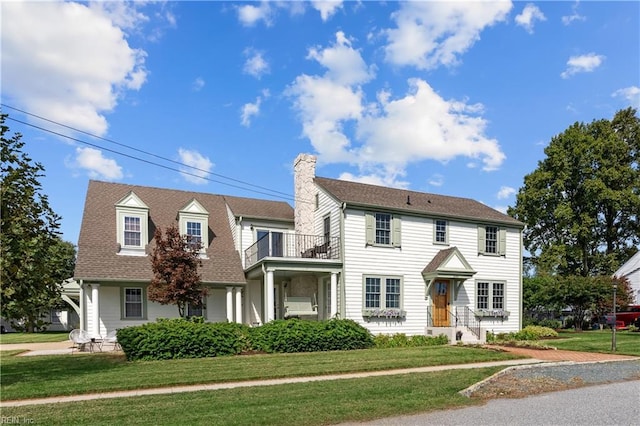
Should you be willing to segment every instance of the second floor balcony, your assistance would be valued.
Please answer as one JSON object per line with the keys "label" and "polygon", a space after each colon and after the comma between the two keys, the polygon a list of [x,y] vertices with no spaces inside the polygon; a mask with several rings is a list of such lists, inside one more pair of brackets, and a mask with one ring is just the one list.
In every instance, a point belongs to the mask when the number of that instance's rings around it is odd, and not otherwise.
{"label": "second floor balcony", "polygon": [[268,232],[260,238],[245,251],[245,268],[248,268],[255,264],[263,258],[271,257],[290,258],[313,259],[327,259],[336,260],[340,259],[340,239],[337,237],[330,237],[314,235],[294,234],[279,232]]}

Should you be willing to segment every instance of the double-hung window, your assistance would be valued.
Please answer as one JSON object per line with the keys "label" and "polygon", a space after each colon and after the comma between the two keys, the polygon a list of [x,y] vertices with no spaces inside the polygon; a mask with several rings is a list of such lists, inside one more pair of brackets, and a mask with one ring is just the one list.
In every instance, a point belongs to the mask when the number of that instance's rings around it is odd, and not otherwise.
{"label": "double-hung window", "polygon": [[365,216],[366,238],[367,245],[387,246],[400,247],[401,243],[401,221],[399,216],[395,216],[389,213],[379,212],[374,213],[366,213]]}
{"label": "double-hung window", "polygon": [[504,310],[505,306],[505,282],[501,281],[476,281],[476,308],[484,310]]}
{"label": "double-hung window", "polygon": [[139,288],[123,288],[123,319],[144,319],[144,306],[143,289],[138,287]]}
{"label": "double-hung window", "polygon": [[504,256],[506,253],[506,229],[493,225],[484,225],[478,227],[478,253],[485,255]]}
{"label": "double-hung window", "polygon": [[448,231],[447,233],[448,224],[446,220],[438,220],[440,219],[434,221],[434,243],[439,244],[448,244],[449,240],[448,239]]}
{"label": "double-hung window", "polygon": [[186,226],[186,232],[188,239],[188,241],[191,247],[200,249],[202,246],[202,222],[197,222],[187,221]]}
{"label": "double-hung window", "polygon": [[375,240],[376,244],[385,245],[389,245],[391,242],[391,215],[384,213],[375,213]]}
{"label": "double-hung window", "polygon": [[141,243],[141,218],[134,216],[124,216],[124,245],[132,247],[140,247]]}
{"label": "double-hung window", "polygon": [[364,309],[387,309],[396,308],[400,309],[402,306],[402,281],[400,277],[369,276],[365,276],[364,283]]}

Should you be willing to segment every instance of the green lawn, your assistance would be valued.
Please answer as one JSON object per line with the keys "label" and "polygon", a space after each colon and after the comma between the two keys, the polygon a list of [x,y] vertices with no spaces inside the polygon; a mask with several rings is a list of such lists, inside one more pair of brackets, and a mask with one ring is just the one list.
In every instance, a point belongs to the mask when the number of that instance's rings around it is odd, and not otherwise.
{"label": "green lawn", "polygon": [[[592,352],[611,353],[612,343],[612,330],[591,330],[582,332],[566,331],[559,331],[559,339],[544,340],[547,345],[555,347],[558,349],[579,351]],[[616,354],[627,355],[640,356],[640,332],[616,331]]]}
{"label": "green lawn", "polygon": [[365,421],[374,419],[478,404],[479,401],[458,395],[459,391],[499,371],[501,367],[477,369],[329,381],[199,392],[90,401],[9,408],[3,408],[2,417],[17,417],[36,424],[147,425],[172,425],[176,424],[211,425],[324,425],[352,421]]}
{"label": "green lawn", "polygon": [[0,334],[0,344],[30,343],[60,342],[61,341],[69,340],[69,332],[50,332],[28,333],[11,332],[13,333]]}
{"label": "green lawn", "polygon": [[0,369],[0,388],[2,399],[7,400],[78,394],[205,383],[212,383],[370,371],[511,359],[515,358],[513,355],[480,348],[449,346],[382,349],[311,353],[241,356],[161,361],[145,361],[127,362],[122,355],[105,353],[26,357],[7,356],[3,353]]}

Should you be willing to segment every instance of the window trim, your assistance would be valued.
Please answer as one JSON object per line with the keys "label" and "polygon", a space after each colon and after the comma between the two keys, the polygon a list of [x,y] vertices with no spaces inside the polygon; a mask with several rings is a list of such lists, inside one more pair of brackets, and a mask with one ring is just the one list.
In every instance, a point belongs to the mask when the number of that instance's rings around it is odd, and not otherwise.
{"label": "window trim", "polygon": [[[142,321],[147,320],[147,291],[146,287],[142,286],[137,286],[129,285],[120,287],[120,306],[121,310],[120,312],[121,320],[126,321]],[[141,290],[141,312],[142,316],[138,317],[132,317],[126,316],[126,296],[127,290]]]}
{"label": "window trim", "polygon": [[[362,280],[362,310],[373,309],[394,309],[403,310],[404,306],[404,281],[403,276],[395,275],[364,274]],[[366,307],[367,283],[367,279],[380,279],[380,306],[377,307],[373,306]],[[388,279],[399,280],[399,307],[387,307],[387,301],[386,297],[387,293],[387,281]]]}
{"label": "window trim", "polygon": [[[485,224],[478,226],[478,254],[488,256],[496,256],[494,257],[506,256],[506,230],[507,229],[495,224]],[[496,228],[496,252],[487,252],[487,228]]]}
{"label": "window trim", "polygon": [[200,258],[207,259],[207,250],[209,246],[209,214],[203,206],[194,198],[178,212],[179,230],[181,235],[187,235],[187,225],[189,222],[194,223],[200,223],[201,227],[201,247],[198,253],[199,253]]}
{"label": "window trim", "polygon": [[[149,243],[148,216],[149,209],[134,192],[130,192],[115,205],[116,211],[116,241],[118,244],[118,255],[141,256],[146,256],[146,248]],[[126,218],[138,218],[140,222],[140,245],[125,245],[125,224]]]}
{"label": "window trim", "polygon": [[[388,212],[380,211],[373,212],[365,212],[365,229],[366,245],[381,247],[392,247],[397,248],[401,247],[401,217]],[[377,242],[377,214],[382,214],[390,216],[389,243],[381,243]]]}
{"label": "window trim", "polygon": [[[487,314],[483,316],[503,316],[498,314],[500,311],[508,313],[506,310],[507,296],[507,280],[485,279],[476,279],[474,285],[474,310],[482,312],[494,313],[494,315]],[[487,307],[479,307],[479,284],[487,284]],[[502,285],[502,307],[496,307],[494,301],[496,285]]]}
{"label": "window trim", "polygon": [[[438,245],[449,245],[449,221],[444,219],[434,219],[433,222],[433,244]],[[443,241],[438,241],[437,236],[438,238],[438,222],[443,222],[444,224],[444,228],[445,240]]]}

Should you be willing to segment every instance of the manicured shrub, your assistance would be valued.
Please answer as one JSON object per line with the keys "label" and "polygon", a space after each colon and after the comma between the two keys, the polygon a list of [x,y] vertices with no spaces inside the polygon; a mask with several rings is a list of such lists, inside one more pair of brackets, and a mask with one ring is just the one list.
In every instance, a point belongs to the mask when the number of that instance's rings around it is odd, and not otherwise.
{"label": "manicured shrub", "polygon": [[188,320],[180,318],[176,319],[160,319],[154,323],[147,323],[139,326],[129,327],[119,330],[117,334],[118,341],[128,360],[153,360],[187,358],[210,357],[238,354],[247,349],[249,345],[247,341],[248,327],[242,324],[230,323],[206,323],[201,319],[192,319]]}
{"label": "manicured shrub", "polygon": [[544,338],[557,337],[558,333],[551,328],[539,326],[528,326],[517,332],[507,333],[499,333],[491,340],[487,336],[487,341],[497,342],[506,341],[532,341],[539,340]]}
{"label": "manicured shrub", "polygon": [[402,333],[398,333],[393,335],[383,334],[376,335],[374,339],[376,349],[377,348],[415,347],[443,345],[448,344],[448,339],[446,335],[440,335],[436,337],[420,335],[416,335],[408,337]]}
{"label": "manicured shrub", "polygon": [[369,331],[354,321],[343,319],[335,319],[324,321],[308,321],[296,319],[276,320],[259,327],[250,329],[250,337],[253,349],[270,353],[283,353],[362,349],[373,347],[373,338]]}

